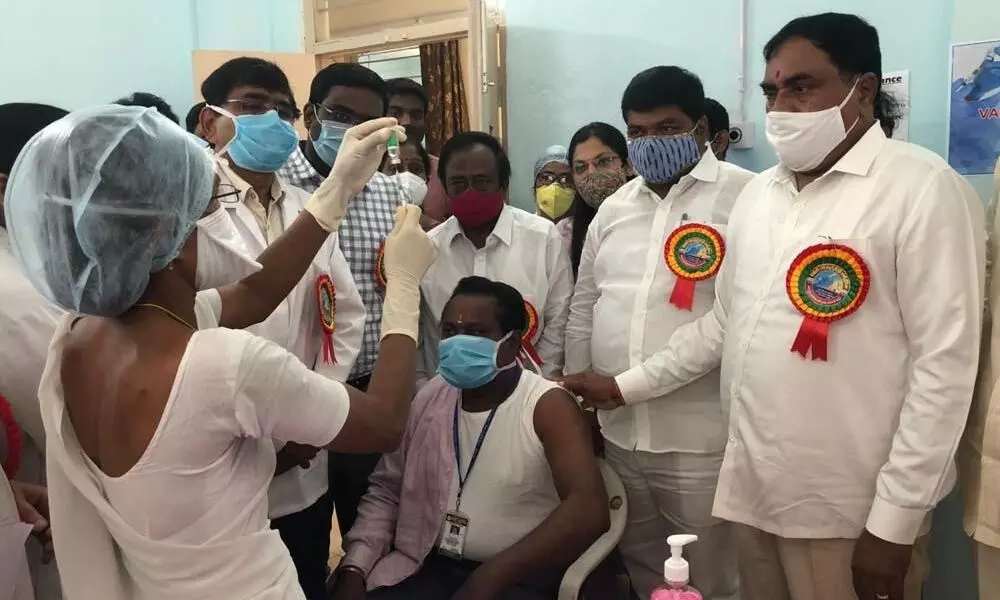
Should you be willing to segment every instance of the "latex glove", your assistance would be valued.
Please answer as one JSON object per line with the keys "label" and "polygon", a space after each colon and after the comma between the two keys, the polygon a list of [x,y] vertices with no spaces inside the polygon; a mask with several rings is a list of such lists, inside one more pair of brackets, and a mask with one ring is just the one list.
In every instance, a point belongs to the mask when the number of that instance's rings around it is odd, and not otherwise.
{"label": "latex glove", "polygon": [[412,205],[404,205],[397,208],[394,228],[385,241],[385,257],[386,289],[383,310],[381,337],[391,334],[405,334],[417,342],[419,316],[420,282],[435,258],[435,247],[420,226],[421,209]]}
{"label": "latex glove", "polygon": [[348,204],[364,187],[373,176],[381,163],[386,149],[386,144],[394,131],[397,135],[400,144],[406,139],[405,134],[395,118],[380,118],[362,123],[347,130],[330,174],[313,194],[305,208],[325,230],[332,233],[337,230],[346,213]]}

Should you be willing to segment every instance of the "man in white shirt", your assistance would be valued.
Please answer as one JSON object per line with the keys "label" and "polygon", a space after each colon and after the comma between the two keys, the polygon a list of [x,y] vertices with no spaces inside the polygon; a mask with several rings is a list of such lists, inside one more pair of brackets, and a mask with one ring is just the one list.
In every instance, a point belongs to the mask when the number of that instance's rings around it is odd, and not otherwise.
{"label": "man in white shirt", "polygon": [[[0,280],[0,391],[10,403],[16,420],[24,433],[21,466],[17,479],[28,483],[45,484],[44,448],[45,438],[37,395],[37,391],[46,360],[49,345],[62,311],[45,301],[21,273],[12,253],[3,212],[3,200],[8,178],[18,154],[29,139],[45,127],[67,114],[64,110],[43,104],[13,103],[0,105]],[[29,547],[29,563],[34,576],[35,596],[38,600],[59,600],[61,593],[55,565],[43,566],[41,562],[41,549],[32,543]]]}
{"label": "man in white shirt", "polygon": [[[622,100],[622,112],[628,128],[630,160],[639,175],[605,200],[587,233],[566,333],[566,373],[592,372],[609,378],[624,373],[659,350],[677,328],[710,311],[714,300],[713,275],[724,258],[726,226],[735,199],[754,174],[734,165],[718,160],[710,148],[703,87],[697,76],[679,67],[661,66],[640,73],[629,83]],[[715,370],[688,387],[634,406],[597,406],[608,460],[622,478],[629,496],[629,520],[620,547],[632,583],[640,597],[648,597],[652,589],[663,582],[664,536],[683,533],[697,534],[700,540],[686,549],[692,568],[692,583],[709,599],[733,598],[736,591],[736,562],[729,525],[711,514],[725,443],[725,426],[719,394],[719,372]]]}
{"label": "man in white shirt", "polygon": [[[205,138],[219,155],[217,193],[253,256],[273,242],[304,207],[310,194],[284,182],[274,173],[283,166],[299,142],[292,125],[298,113],[287,78],[277,65],[260,59],[243,57],[225,63],[205,80],[200,91],[208,104],[200,116]],[[251,331],[286,348],[316,372],[344,383],[359,352],[365,319],[365,309],[335,235],[331,236],[299,284],[272,315]],[[269,492],[269,515],[290,552],[307,599],[325,598],[325,582],[329,553],[332,504],[328,499],[327,452],[295,444],[286,444],[278,454],[276,473]],[[333,291],[334,301],[329,309],[319,310],[318,294]]]}
{"label": "man in white shirt", "polygon": [[725,260],[716,281],[716,300],[711,313],[677,331],[660,351],[608,382],[572,382],[599,401],[609,401],[616,387],[624,404],[636,405],[680,388],[722,364],[722,394],[730,416],[727,445],[713,514],[735,523],[742,600],[903,600],[920,597],[921,564],[911,563],[914,544],[927,525],[933,509],[955,484],[954,454],[967,417],[976,374],[983,306],[984,244],[983,207],[970,186],[938,156],[922,148],[885,138],[872,109],[881,84],[881,57],[876,29],[854,15],[828,13],[791,20],[765,47],[766,68],[762,88],[767,98],[766,137],[782,163],[752,179],[735,204],[729,223]]}
{"label": "man in white shirt", "polygon": [[474,275],[505,283],[517,289],[524,298],[530,326],[522,339],[521,364],[548,376],[561,375],[564,362],[564,335],[572,288],[570,263],[562,238],[551,221],[505,204],[511,171],[510,162],[497,139],[482,132],[463,132],[446,142],[440,154],[439,173],[448,197],[449,219],[428,233],[437,248],[437,258],[422,281],[421,338],[417,367],[418,384],[433,377],[437,369],[440,318],[445,304],[461,279]]}
{"label": "man in white shirt", "polygon": [[989,230],[987,289],[988,304],[984,326],[979,378],[968,422],[959,455],[959,468],[965,504],[965,529],[975,543],[975,558],[979,581],[979,600],[1000,600],[1000,387],[997,382],[1000,377],[1000,275],[997,271],[997,265],[1000,260],[1000,222],[996,206],[1000,200],[1000,161],[994,173],[995,192],[987,211]]}

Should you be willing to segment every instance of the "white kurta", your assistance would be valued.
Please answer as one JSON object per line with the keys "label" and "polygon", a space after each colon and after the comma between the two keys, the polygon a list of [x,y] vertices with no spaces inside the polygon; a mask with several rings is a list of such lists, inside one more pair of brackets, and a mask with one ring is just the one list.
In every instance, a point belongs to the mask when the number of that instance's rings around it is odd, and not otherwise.
{"label": "white kurta", "polygon": [[[60,373],[64,342],[72,323],[68,316],[56,332],[39,394],[48,442],[47,453],[51,522],[64,588],[72,591],[71,600],[200,600],[208,598],[238,598],[262,600],[305,600],[291,558],[276,531],[269,529],[267,493],[275,465],[274,438],[323,447],[336,437],[348,416],[349,400],[345,386],[311,371],[289,352],[247,332],[216,328],[196,332],[189,342],[160,422],[142,457],[124,476],[105,476],[81,450],[64,404]],[[206,309],[203,295],[199,296],[198,321],[207,325],[206,313],[218,313],[218,304]]]}
{"label": "white kurta", "polygon": [[[918,146],[888,139],[874,126],[825,174],[798,192],[791,172],[779,166],[757,175],[738,198],[730,219],[726,258],[717,279],[714,309],[696,322],[679,328],[662,350],[616,378],[626,403],[633,404],[664,395],[721,364],[722,395],[730,414],[727,445],[713,514],[788,538],[857,538],[864,529],[892,543],[913,544],[931,510],[953,488],[956,479],[955,452],[967,418],[976,376],[982,319],[985,258],[983,205],[966,181],[936,155]],[[828,360],[809,360],[790,350],[804,319],[786,292],[786,276],[793,261],[807,247],[834,242],[848,247],[861,256],[870,274],[870,290],[856,312],[829,325]]]}

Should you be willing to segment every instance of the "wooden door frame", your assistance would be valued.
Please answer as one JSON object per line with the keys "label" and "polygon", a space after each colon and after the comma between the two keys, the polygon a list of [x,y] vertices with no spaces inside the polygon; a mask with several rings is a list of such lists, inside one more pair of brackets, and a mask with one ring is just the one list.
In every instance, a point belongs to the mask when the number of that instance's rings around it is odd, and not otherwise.
{"label": "wooden door frame", "polygon": [[[304,25],[304,47],[306,52],[315,56],[318,65],[320,56],[332,54],[346,56],[372,52],[388,51],[421,44],[467,37],[469,50],[469,67],[476,70],[470,79],[475,87],[467,93],[471,129],[487,131],[489,121],[483,110],[483,96],[486,85],[486,74],[484,70],[484,42],[482,31],[484,0],[468,0],[465,13],[423,23],[410,24],[404,27],[388,28],[380,32],[366,33],[335,40],[317,40],[317,27],[321,26],[328,30],[325,24],[317,22],[317,10],[326,5],[326,0],[302,0]],[[506,145],[506,92],[505,69],[506,61],[503,31],[505,20],[502,0],[487,0],[491,13],[500,16],[502,66],[499,70],[499,105],[501,109],[501,138]]]}

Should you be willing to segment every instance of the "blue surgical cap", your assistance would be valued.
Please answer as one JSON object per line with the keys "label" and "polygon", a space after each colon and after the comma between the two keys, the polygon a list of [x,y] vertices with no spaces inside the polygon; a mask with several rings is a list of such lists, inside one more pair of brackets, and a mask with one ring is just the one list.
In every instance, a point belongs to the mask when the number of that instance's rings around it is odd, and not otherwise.
{"label": "blue surgical cap", "polygon": [[148,285],[150,274],[164,269],[177,256],[210,201],[214,179],[211,160],[188,133],[152,108],[109,105],[76,111],[46,127],[26,144],[13,167],[5,196],[5,216],[13,251],[23,273],[43,296],[64,309],[90,315],[118,316],[136,303]]}
{"label": "blue surgical cap", "polygon": [[568,154],[568,148],[561,145],[553,145],[548,147],[538,159],[535,164],[534,169],[534,177],[537,178],[539,174],[547,164],[554,162],[569,165]]}

